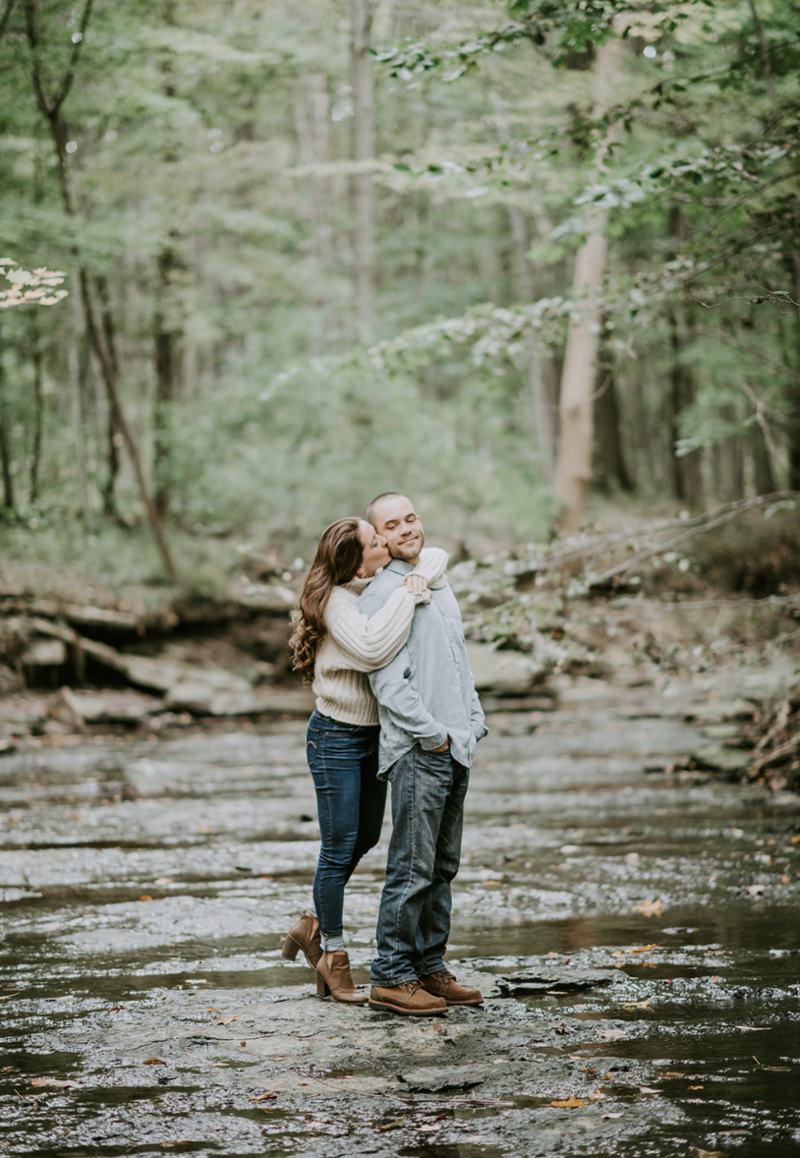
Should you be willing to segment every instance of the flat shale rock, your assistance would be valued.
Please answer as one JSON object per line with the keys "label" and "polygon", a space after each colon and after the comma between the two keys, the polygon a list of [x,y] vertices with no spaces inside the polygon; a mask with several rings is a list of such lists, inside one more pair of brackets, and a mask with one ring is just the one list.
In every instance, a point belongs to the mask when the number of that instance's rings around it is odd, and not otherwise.
{"label": "flat shale rock", "polygon": [[439,1093],[465,1091],[480,1085],[484,1080],[485,1066],[456,1066],[452,1067],[420,1067],[397,1077],[404,1084],[404,1088],[415,1093]]}
{"label": "flat shale rock", "polygon": [[495,976],[495,983],[498,995],[502,997],[516,997],[541,994],[564,994],[581,992],[600,987],[608,986],[619,982],[618,972],[611,970],[589,970],[576,968],[567,970],[557,969],[549,970],[523,969]]}
{"label": "flat shale rock", "polygon": [[743,773],[753,761],[753,753],[715,745],[709,745],[698,749],[694,754],[694,759],[699,767],[716,771],[734,773]]}
{"label": "flat shale rock", "polygon": [[535,684],[537,676],[537,669],[531,659],[519,653],[507,651],[497,651],[483,643],[467,642],[467,650],[470,666],[474,677],[476,689],[480,692],[487,692],[496,696],[522,696],[531,691]]}

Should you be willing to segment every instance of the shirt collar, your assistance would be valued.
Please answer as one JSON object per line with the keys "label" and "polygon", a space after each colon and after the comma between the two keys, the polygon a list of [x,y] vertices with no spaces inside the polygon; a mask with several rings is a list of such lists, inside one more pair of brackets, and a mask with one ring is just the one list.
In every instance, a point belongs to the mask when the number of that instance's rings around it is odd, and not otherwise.
{"label": "shirt collar", "polygon": [[393,571],[400,574],[405,575],[411,572],[414,568],[407,561],[393,558],[391,562],[387,564],[385,570]]}

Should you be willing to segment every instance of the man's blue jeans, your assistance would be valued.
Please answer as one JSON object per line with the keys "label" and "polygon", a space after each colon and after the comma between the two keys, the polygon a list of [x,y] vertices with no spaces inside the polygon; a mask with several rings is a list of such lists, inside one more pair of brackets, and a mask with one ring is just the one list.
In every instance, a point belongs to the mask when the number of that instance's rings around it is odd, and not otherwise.
{"label": "man's blue jeans", "polygon": [[362,856],[379,842],[384,814],[387,786],[377,779],[379,726],[357,726],[339,722],[314,710],[309,721],[306,748],[308,762],[315,784],[321,839],[321,847],[314,882],[314,900],[322,934],[329,937],[341,936],[344,888]]}
{"label": "man's blue jeans", "polygon": [[378,955],[372,963],[371,984],[391,987],[418,976],[425,976],[444,968],[443,958],[450,930],[451,898],[450,884],[457,872],[460,858],[464,804],[470,771],[452,758],[449,749],[439,753],[427,752],[417,746],[394,763],[390,771],[393,829],[388,855],[386,883],[381,898],[377,929]]}

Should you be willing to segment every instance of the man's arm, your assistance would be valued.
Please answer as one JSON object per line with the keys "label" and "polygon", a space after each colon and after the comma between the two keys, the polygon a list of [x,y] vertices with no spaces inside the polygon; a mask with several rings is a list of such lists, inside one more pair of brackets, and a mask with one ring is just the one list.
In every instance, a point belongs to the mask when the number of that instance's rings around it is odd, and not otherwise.
{"label": "man's arm", "polygon": [[382,709],[389,714],[397,727],[414,737],[425,751],[443,748],[448,740],[447,729],[440,726],[427,710],[418,694],[409,684],[410,658],[407,647],[403,647],[396,657],[382,669],[369,673],[369,679],[373,693]]}
{"label": "man's arm", "polygon": [[488,729],[486,726],[484,713],[477,692],[473,685],[471,707],[471,724],[476,740],[480,740],[488,734]]}

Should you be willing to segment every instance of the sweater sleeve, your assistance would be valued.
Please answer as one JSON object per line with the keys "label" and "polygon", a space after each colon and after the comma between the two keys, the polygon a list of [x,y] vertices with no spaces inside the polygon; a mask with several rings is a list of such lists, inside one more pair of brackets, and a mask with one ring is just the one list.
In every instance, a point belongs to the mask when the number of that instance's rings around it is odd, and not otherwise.
{"label": "sweater sleeve", "polygon": [[419,574],[426,579],[430,588],[440,587],[444,585],[444,579],[449,559],[447,552],[440,548],[424,548],[420,553],[419,561],[412,574]]}
{"label": "sweater sleeve", "polygon": [[325,611],[325,621],[328,632],[344,654],[342,666],[349,670],[368,672],[381,668],[397,655],[407,640],[416,605],[420,600],[412,595],[404,585],[395,590],[380,609],[370,618],[358,610],[353,598],[346,592],[333,591]]}

